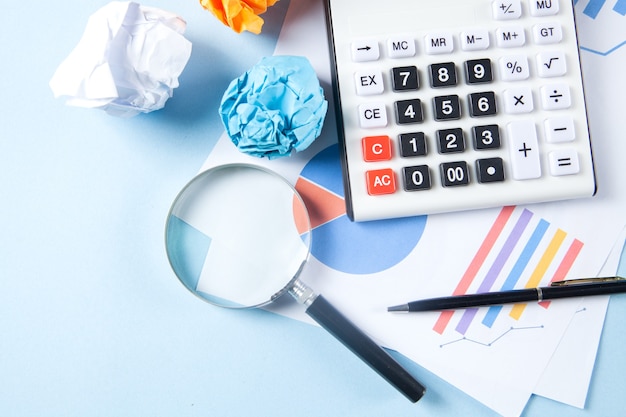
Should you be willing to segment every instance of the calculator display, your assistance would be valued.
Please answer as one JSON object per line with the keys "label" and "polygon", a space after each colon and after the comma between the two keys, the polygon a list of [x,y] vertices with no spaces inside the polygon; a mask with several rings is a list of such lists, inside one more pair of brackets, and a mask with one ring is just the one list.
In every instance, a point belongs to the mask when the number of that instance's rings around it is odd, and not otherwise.
{"label": "calculator display", "polygon": [[594,196],[596,187],[572,1],[558,0],[388,0],[384,2],[369,0],[327,0],[329,38],[333,68],[335,97],[348,213],[352,220],[361,221]]}

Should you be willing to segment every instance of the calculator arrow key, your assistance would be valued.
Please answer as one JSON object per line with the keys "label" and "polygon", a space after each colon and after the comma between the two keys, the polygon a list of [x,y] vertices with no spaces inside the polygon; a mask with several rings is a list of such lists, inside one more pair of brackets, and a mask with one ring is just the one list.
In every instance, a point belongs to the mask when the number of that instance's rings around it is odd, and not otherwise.
{"label": "calculator arrow key", "polygon": [[380,56],[380,52],[378,42],[375,40],[358,40],[351,43],[352,60],[355,62],[360,62],[373,61],[378,60]]}

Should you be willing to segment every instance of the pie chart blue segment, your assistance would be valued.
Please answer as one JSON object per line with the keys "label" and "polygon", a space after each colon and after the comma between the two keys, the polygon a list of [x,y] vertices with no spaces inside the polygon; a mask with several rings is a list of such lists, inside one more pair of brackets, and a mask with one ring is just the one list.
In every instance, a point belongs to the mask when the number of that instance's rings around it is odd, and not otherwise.
{"label": "pie chart blue segment", "polygon": [[416,246],[422,235],[428,218],[424,216],[356,223],[351,221],[346,214],[339,151],[338,145],[333,145],[322,151],[312,158],[303,169],[296,184],[296,188],[303,198],[311,217],[312,233],[312,243],[311,252],[314,257],[330,268],[350,274],[370,274],[380,272],[392,267],[406,258]]}

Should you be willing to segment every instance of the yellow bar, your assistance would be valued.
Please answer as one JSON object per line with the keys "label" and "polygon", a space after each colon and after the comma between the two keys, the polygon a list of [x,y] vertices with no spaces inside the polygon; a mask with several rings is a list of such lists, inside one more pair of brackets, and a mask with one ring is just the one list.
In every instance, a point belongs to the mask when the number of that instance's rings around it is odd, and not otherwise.
{"label": "yellow bar", "polygon": [[[555,234],[528,281],[525,286],[525,288],[534,288],[538,287],[546,272],[555,257],[567,234],[563,230],[558,229]],[[509,316],[516,320],[519,320],[527,304],[517,304],[513,306]]]}

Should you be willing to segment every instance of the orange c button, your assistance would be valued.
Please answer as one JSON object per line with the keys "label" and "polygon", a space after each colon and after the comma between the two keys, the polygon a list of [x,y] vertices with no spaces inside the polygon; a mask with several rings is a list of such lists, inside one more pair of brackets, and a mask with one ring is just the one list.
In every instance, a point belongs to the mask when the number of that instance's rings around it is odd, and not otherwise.
{"label": "orange c button", "polygon": [[362,148],[365,162],[370,162],[390,160],[392,156],[391,145],[391,139],[387,136],[370,136],[362,138]]}
{"label": "orange c button", "polygon": [[368,194],[373,195],[393,194],[396,190],[395,175],[392,169],[387,168],[387,169],[374,170],[366,172],[367,186]]}

